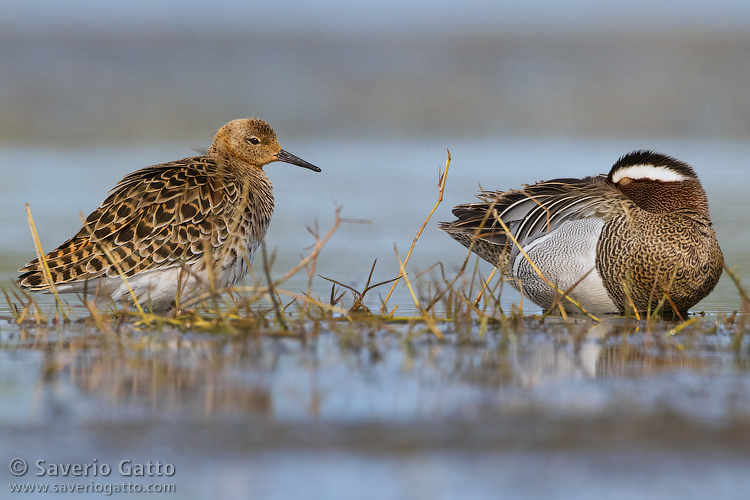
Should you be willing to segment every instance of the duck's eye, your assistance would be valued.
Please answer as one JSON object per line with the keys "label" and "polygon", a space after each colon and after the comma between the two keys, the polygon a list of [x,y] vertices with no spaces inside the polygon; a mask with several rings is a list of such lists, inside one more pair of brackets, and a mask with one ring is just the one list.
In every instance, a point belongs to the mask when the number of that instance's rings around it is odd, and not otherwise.
{"label": "duck's eye", "polygon": [[619,180],[617,184],[621,186],[627,186],[632,183],[632,179],[628,177],[623,177],[623,178]]}
{"label": "duck's eye", "polygon": [[246,139],[247,141],[248,142],[253,145],[256,145],[260,143],[260,141],[257,137],[253,136],[251,137]]}

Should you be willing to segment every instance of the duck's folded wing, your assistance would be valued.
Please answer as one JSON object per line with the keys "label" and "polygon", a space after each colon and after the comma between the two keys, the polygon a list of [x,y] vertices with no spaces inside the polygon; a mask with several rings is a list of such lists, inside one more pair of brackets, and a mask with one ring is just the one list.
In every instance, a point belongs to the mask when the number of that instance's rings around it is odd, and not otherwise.
{"label": "duck's folded wing", "polygon": [[[439,227],[466,246],[471,245],[473,250],[488,245],[497,247],[502,251],[515,240],[523,246],[558,227],[565,221],[595,217],[607,220],[614,212],[613,207],[627,201],[603,176],[580,179],[558,179],[541,182],[518,189],[501,192],[484,191],[479,196],[481,201],[457,206],[452,213],[458,218],[451,222],[440,223]],[[503,224],[508,228],[513,238],[508,237]],[[477,251],[483,258],[493,261]],[[492,251],[492,258],[497,253]]]}

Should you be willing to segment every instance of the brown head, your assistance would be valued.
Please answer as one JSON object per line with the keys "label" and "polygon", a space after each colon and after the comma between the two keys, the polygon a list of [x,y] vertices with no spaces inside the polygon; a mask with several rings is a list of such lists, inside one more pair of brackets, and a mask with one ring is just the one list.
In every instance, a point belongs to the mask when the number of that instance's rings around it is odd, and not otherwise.
{"label": "brown head", "polygon": [[221,158],[228,159],[234,163],[247,164],[260,169],[265,165],[272,162],[279,161],[303,167],[318,172],[322,171],[317,167],[283,150],[278,142],[274,131],[267,122],[258,118],[232,120],[219,129],[209,150],[209,155],[217,155]]}
{"label": "brown head", "polygon": [[710,219],[706,194],[696,174],[690,166],[671,157],[650,151],[634,151],[620,158],[612,168],[607,179],[639,207],[652,213],[664,213],[682,209],[690,209]]}

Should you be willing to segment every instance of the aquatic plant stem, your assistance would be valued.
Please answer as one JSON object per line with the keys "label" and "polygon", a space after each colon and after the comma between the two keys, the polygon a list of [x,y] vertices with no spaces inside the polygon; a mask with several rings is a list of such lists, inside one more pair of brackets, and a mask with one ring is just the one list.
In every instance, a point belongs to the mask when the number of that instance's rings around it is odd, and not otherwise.
{"label": "aquatic plant stem", "polygon": [[262,260],[264,273],[267,280],[268,288],[268,294],[272,303],[276,316],[276,318],[282,329],[286,331],[290,329],[284,318],[284,314],[282,310],[280,302],[276,293],[275,287],[270,274],[270,267],[268,261],[265,241],[261,241],[261,246]]}
{"label": "aquatic plant stem", "polygon": [[497,266],[493,268],[487,279],[483,281],[483,284],[481,288],[473,303],[477,307],[485,291],[488,287],[490,282],[498,270]]}
{"label": "aquatic plant stem", "polygon": [[314,247],[310,254],[303,259],[293,268],[282,277],[275,282],[273,286],[277,287],[281,284],[289,279],[302,269],[310,262],[317,258],[318,255],[324,246],[337,230],[341,223],[341,219],[340,215],[341,211],[341,207],[336,207],[334,224],[333,225],[322,239],[316,239]]}
{"label": "aquatic plant stem", "polygon": [[735,285],[742,301],[743,305],[750,304],[750,296],[747,292],[742,286],[739,278],[734,270],[728,268],[726,264],[724,266],[724,270],[729,277]]}
{"label": "aquatic plant stem", "polygon": [[405,262],[400,259],[396,245],[394,245],[395,254],[400,267],[401,273],[403,277],[415,304],[419,310],[425,323],[439,340],[443,340],[443,335],[438,329],[434,319],[421,305],[405,270]]}
{"label": "aquatic plant stem", "polygon": [[[538,275],[550,286],[581,311],[582,313],[595,321],[600,322],[601,320],[597,317],[586,311],[576,300],[572,298],[547,279],[521,246],[506,224],[500,217],[496,209],[493,209],[493,214],[495,219],[502,227],[506,234]],[[560,303],[560,309],[562,314],[565,315]]]}
{"label": "aquatic plant stem", "polygon": [[[31,231],[38,260],[42,263],[44,281],[45,280],[49,288],[52,292],[55,298],[56,306],[59,312],[62,312],[62,302],[52,278],[51,272],[46,259],[41,244],[30,209],[30,205],[26,202],[25,207],[27,214],[28,223]],[[62,315],[65,317],[68,315],[64,314]]]}
{"label": "aquatic plant stem", "polygon": [[118,273],[118,275],[123,281],[133,301],[133,304],[136,308],[142,317],[146,314],[130,284],[126,277],[122,268],[104,244],[101,244],[99,240],[85,223],[85,218],[82,212],[79,212],[79,216],[84,224],[83,227],[87,229],[90,236],[104,253],[108,260],[115,268]]}
{"label": "aquatic plant stem", "polygon": [[450,151],[447,149],[447,158],[444,171],[440,174],[438,184],[438,199],[431,211],[416,234],[404,260],[404,264],[401,268],[401,272],[392,285],[381,306],[381,314],[387,315],[387,304],[401,277],[406,277],[405,267],[408,262],[417,242],[426,226],[443,199],[444,191],[451,159]]}

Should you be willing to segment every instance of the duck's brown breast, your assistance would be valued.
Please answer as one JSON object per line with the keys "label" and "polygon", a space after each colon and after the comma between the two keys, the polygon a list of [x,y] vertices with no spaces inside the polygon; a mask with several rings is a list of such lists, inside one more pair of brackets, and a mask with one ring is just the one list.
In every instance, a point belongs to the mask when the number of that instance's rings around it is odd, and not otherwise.
{"label": "duck's brown breast", "polygon": [[[720,278],[723,268],[723,256],[710,221],[701,215],[687,211],[657,214],[635,208],[617,216],[604,227],[597,246],[597,267],[609,294],[623,312],[633,308],[629,305],[628,294],[639,311],[654,310],[659,301],[667,294],[679,313],[683,314],[711,292]],[[668,311],[673,308],[666,302],[663,310]]]}

